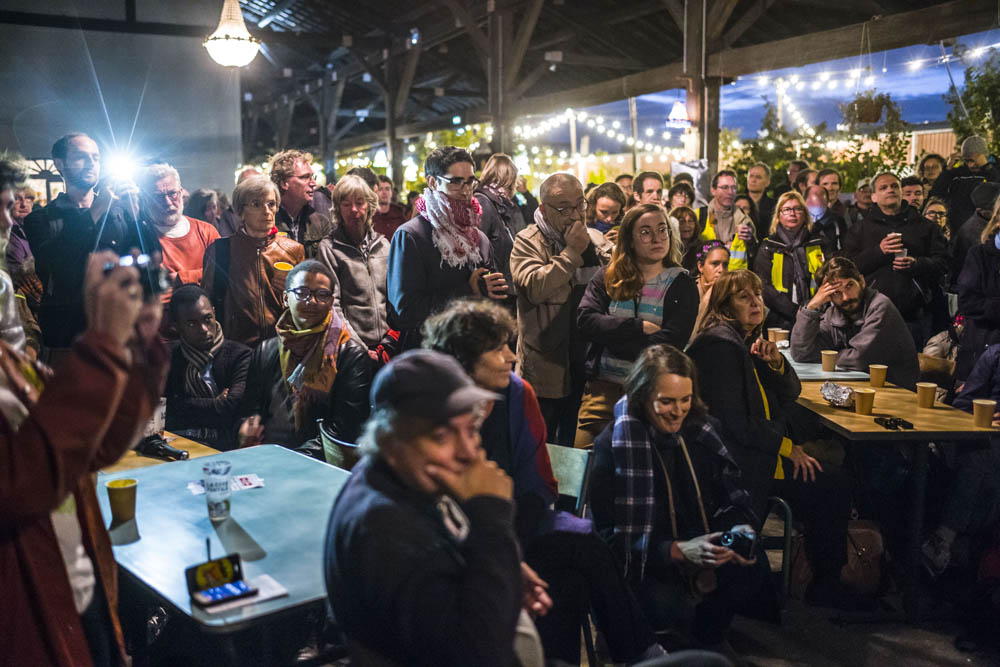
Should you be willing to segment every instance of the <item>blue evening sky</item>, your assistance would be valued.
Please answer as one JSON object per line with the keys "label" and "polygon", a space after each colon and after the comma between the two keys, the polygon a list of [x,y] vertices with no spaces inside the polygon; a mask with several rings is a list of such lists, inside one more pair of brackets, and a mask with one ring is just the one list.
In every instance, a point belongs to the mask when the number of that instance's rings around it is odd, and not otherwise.
{"label": "blue evening sky", "polygon": [[[791,85],[786,94],[800,112],[804,122],[814,125],[824,121],[832,131],[842,119],[838,105],[852,99],[857,91],[873,88],[878,92],[888,92],[901,108],[904,120],[913,124],[944,122],[950,107],[943,97],[950,87],[948,72],[945,65],[936,61],[942,54],[940,45],[913,46],[795,68],[771,71],[743,77],[722,88],[721,127],[739,130],[741,138],[755,138],[764,112],[763,98],[777,103],[776,79],[798,76],[799,86]],[[637,98],[639,139],[646,140],[646,128],[653,128],[655,143],[666,146],[679,146],[679,130],[664,125],[675,101],[684,101],[684,90],[669,90]],[[583,109],[592,116],[603,116],[606,125],[617,119],[625,136],[629,134],[628,106],[626,100]],[[564,123],[544,134],[516,141],[529,145],[569,145],[569,131]],[[601,150],[614,153],[623,151],[622,144],[578,123],[578,136],[590,135],[590,151]],[[1000,43],[1000,29],[960,37],[957,42],[969,49]],[[954,58],[949,64],[956,84],[960,89],[964,83],[965,62]],[[856,83],[851,84],[849,73],[859,68],[863,71]],[[788,130],[795,127],[786,111],[785,123]],[[919,59],[923,65],[915,70],[909,64]],[[671,139],[664,140],[661,133],[665,130],[671,131]],[[532,124],[538,124],[544,117],[530,118]],[[989,54],[983,53],[974,62],[981,62]],[[875,77],[870,86],[864,80],[871,75]],[[765,76],[769,79],[762,85],[760,76]],[[952,54],[952,48],[946,47],[945,53]]]}

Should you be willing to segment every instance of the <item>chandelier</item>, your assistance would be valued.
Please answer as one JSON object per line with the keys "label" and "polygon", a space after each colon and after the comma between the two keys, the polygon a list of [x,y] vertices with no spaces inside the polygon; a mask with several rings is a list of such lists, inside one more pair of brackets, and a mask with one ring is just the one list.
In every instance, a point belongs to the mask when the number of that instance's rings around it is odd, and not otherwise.
{"label": "chandelier", "polygon": [[247,65],[254,59],[260,48],[260,42],[252,37],[247,29],[239,5],[239,0],[225,0],[218,27],[205,41],[204,45],[212,59],[220,65],[230,67],[242,67]]}

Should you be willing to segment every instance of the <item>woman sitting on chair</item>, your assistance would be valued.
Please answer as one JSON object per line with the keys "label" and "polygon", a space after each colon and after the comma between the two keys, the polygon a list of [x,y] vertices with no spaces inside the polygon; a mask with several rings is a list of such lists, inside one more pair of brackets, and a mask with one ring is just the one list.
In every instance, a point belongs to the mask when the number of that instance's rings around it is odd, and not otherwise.
{"label": "woman sitting on chair", "polygon": [[[722,644],[732,617],[744,603],[755,606],[758,613],[765,611],[767,576],[766,558],[755,565],[752,553],[746,558],[719,543],[724,531],[747,532],[756,520],[749,511],[749,496],[742,486],[739,468],[720,437],[717,425],[698,396],[696,369],[692,360],[671,345],[656,345],[643,351],[626,380],[626,394],[615,405],[613,422],[597,437],[592,475],[592,510],[598,532],[609,542],[650,623],[658,631],[673,631],[690,636],[704,647]],[[772,596],[771,615],[776,618],[777,609]]]}

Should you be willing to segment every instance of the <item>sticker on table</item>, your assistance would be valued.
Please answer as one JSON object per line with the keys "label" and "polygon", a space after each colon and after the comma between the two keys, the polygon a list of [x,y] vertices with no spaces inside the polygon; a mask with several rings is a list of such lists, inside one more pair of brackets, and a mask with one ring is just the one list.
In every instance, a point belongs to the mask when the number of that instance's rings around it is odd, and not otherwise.
{"label": "sticker on table", "polygon": [[[264,480],[255,473],[240,475],[233,476],[230,480],[230,487],[231,491],[239,491],[249,489],[264,487]],[[204,484],[203,480],[188,481],[187,488],[194,495],[201,495],[205,493]]]}

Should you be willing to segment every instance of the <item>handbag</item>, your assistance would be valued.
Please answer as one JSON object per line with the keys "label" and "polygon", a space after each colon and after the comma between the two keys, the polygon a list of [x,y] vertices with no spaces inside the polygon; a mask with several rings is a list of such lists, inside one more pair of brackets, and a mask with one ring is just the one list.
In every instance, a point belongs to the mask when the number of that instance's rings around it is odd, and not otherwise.
{"label": "handbag", "polygon": [[[884,541],[881,531],[874,522],[855,519],[848,522],[847,539],[847,561],[841,571],[840,579],[845,588],[860,595],[872,596],[876,594],[881,583],[882,566],[884,553]],[[805,544],[807,536],[796,535],[792,537],[789,595],[794,598],[802,599],[813,580],[813,572],[806,553]]]}
{"label": "handbag", "polygon": [[883,558],[885,550],[883,535],[876,524],[867,520],[851,520],[848,525],[847,540],[847,562],[841,572],[841,582],[850,590],[861,595],[873,595],[878,591],[881,581]]}

